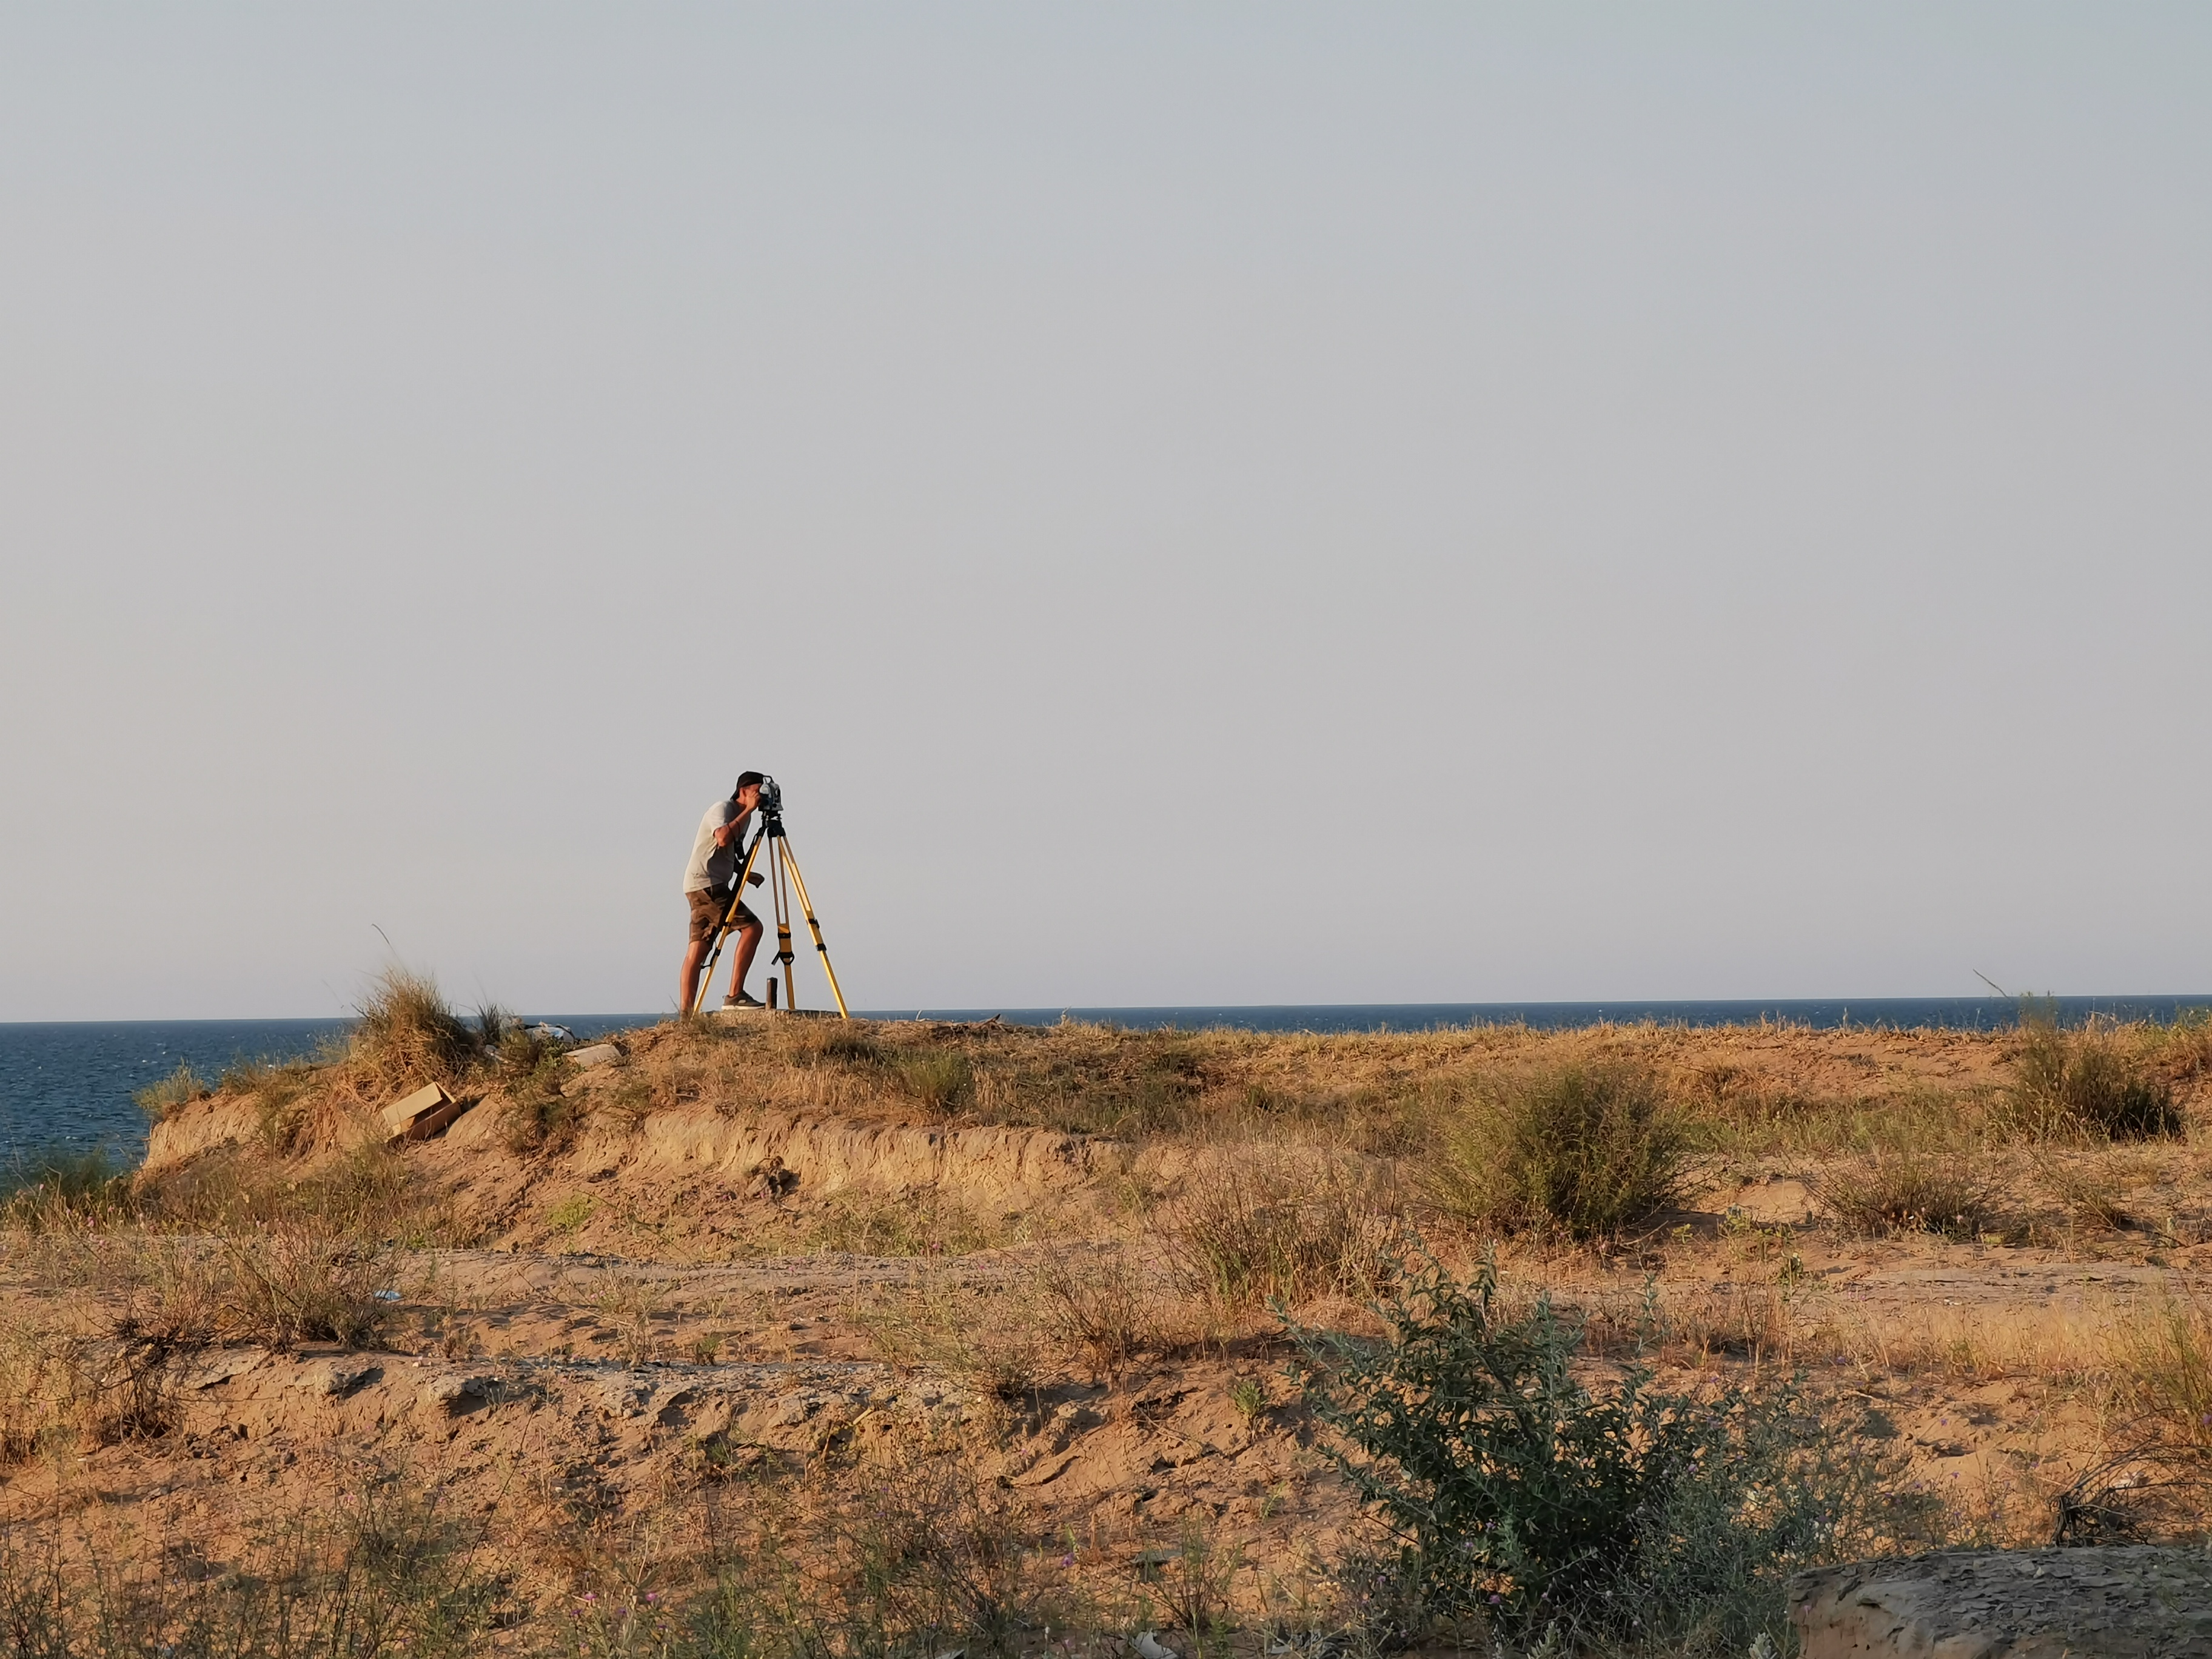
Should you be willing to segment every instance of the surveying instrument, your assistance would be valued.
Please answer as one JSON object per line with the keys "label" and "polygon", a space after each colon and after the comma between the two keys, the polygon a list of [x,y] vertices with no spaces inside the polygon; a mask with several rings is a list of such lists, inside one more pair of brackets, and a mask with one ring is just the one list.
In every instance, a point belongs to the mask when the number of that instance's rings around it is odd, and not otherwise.
{"label": "surveying instrument", "polygon": [[[771,775],[760,783],[757,799],[758,825],[747,845],[732,890],[732,897],[706,961],[691,1012],[696,1013],[708,997],[715,968],[725,943],[737,926],[738,911],[764,845],[768,851],[768,879],[774,902],[778,948],[774,962],[782,968],[785,1006],[797,1012],[790,914],[790,896],[795,892],[842,1018],[851,1018],[799,868],[790,849],[781,813],[780,787]],[[776,978],[772,966],[768,975],[766,1007],[776,1009]]]}

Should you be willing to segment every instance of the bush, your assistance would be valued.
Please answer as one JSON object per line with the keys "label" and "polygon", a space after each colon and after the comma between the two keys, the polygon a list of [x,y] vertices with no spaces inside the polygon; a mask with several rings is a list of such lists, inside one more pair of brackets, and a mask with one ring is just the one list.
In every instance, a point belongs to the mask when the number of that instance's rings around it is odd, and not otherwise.
{"label": "bush", "polygon": [[1682,1650],[1741,1651],[1760,1631],[1787,1642],[1783,1577],[1857,1540],[1875,1498],[1862,1446],[1829,1437],[1790,1390],[1725,1389],[1705,1398],[1659,1392],[1640,1360],[1603,1395],[1577,1377],[1583,1331],[1541,1297],[1527,1313],[1509,1318],[1498,1309],[1495,1265],[1487,1261],[1463,1285],[1419,1251],[1397,1291],[1381,1308],[1387,1333],[1380,1345],[1291,1324],[1309,1404],[1342,1443],[1331,1453],[1346,1478],[1379,1510],[1400,1543],[1395,1568],[1378,1565],[1370,1581],[1401,1596],[1383,1635],[1412,1638],[1479,1620],[1516,1640],[1555,1632],[1579,1641],[1607,1638]]}
{"label": "bush", "polygon": [[1251,1161],[1249,1156],[1196,1176],[1184,1196],[1170,1253],[1171,1266],[1182,1287],[1228,1310],[1256,1308],[1275,1301],[1297,1302],[1327,1291],[1365,1296],[1379,1288],[1387,1245],[1395,1232],[1391,1205],[1372,1180],[1340,1162],[1312,1160]]}
{"label": "bush", "polygon": [[180,1062],[177,1069],[161,1079],[135,1092],[132,1099],[142,1110],[155,1119],[164,1118],[182,1106],[207,1097],[211,1091],[187,1061]]}
{"label": "bush", "polygon": [[216,1297],[216,1334],[226,1340],[251,1340],[282,1352],[301,1341],[330,1340],[351,1347],[364,1345],[385,1323],[385,1305],[376,1295],[391,1281],[388,1252],[345,1234],[295,1220],[223,1240],[222,1281]]}
{"label": "bush", "polygon": [[2169,1295],[2155,1302],[2124,1326],[2117,1367],[2120,1395],[2159,1425],[2177,1443],[2200,1458],[2212,1457],[2212,1314],[2185,1287],[2180,1296]]}
{"label": "bush", "polygon": [[357,1082],[377,1094],[395,1094],[431,1083],[458,1085],[482,1053],[479,1036],[445,1002],[433,977],[394,966],[382,973],[362,1006],[348,1049],[348,1067]]}
{"label": "bush", "polygon": [[898,1061],[899,1076],[909,1093],[929,1111],[948,1114],[970,1090],[973,1079],[972,1067],[966,1055],[957,1051],[907,1055]]}
{"label": "bush", "polygon": [[128,1212],[135,1203],[130,1176],[113,1164],[104,1145],[85,1149],[53,1146],[21,1156],[0,1173],[0,1219],[31,1229]]}
{"label": "bush", "polygon": [[1969,1240],[2002,1223],[1997,1188],[1962,1157],[1903,1151],[1877,1153],[1857,1166],[1828,1173],[1817,1182],[1816,1196],[1842,1228],[1867,1237],[1888,1237],[1923,1231]]}
{"label": "bush", "polygon": [[1113,1379],[1139,1351],[1157,1340],[1156,1310],[1139,1267],[1120,1251],[1105,1254],[1053,1249],[1041,1258],[1036,1275],[1048,1329],[1057,1342],[1079,1352],[1096,1375]]}
{"label": "bush", "polygon": [[1678,1197],[1686,1171],[1686,1147],[1658,1077],[1646,1067],[1626,1063],[1575,1061],[1484,1082],[1471,1105],[1448,1126],[1430,1173],[1427,1195],[1439,1212],[1478,1227],[1507,1231],[1553,1227],[1577,1239],[1607,1236],[1650,1216]]}
{"label": "bush", "polygon": [[2091,1027],[2065,1032],[2049,1015],[2032,1014],[2023,1019],[2023,1039],[2007,1103],[2014,1130],[2033,1138],[2075,1137],[2117,1139],[2139,1139],[2179,1135],[2184,1127],[2170,1084],[2154,1073],[2142,1058],[2124,1048],[2116,1033]]}

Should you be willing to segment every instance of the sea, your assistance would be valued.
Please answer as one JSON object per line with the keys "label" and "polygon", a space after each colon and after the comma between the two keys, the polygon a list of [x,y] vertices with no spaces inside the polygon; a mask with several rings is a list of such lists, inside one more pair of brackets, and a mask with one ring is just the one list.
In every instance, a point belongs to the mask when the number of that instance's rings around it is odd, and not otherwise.
{"label": "sea", "polygon": [[[104,1149],[119,1166],[134,1164],[143,1153],[149,1119],[133,1101],[137,1093],[186,1065],[209,1081],[242,1060],[284,1060],[310,1055],[349,1030],[349,1019],[307,1019],[0,1023],[0,1178],[45,1154]],[[1350,1031],[1417,1031],[1490,1024],[1522,1024],[1540,1030],[1646,1022],[1690,1026],[1773,1022],[1825,1029],[1849,1026],[1991,1030],[2017,1024],[2024,1004],[2013,999],[1984,998],[1225,1006],[915,1008],[863,1011],[869,1018],[1052,1024],[1066,1019],[1146,1029]],[[2209,994],[2049,998],[2033,1004],[2070,1024],[2094,1018],[2167,1022],[2212,1006]],[[665,1014],[531,1016],[562,1027],[580,1039],[653,1023]]]}

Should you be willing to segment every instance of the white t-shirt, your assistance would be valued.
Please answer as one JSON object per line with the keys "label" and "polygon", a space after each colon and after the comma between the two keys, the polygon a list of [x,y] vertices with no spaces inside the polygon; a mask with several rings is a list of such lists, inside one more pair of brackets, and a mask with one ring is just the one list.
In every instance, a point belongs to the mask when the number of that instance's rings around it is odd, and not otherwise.
{"label": "white t-shirt", "polygon": [[701,823],[686,869],[683,890],[685,894],[708,890],[726,890],[734,884],[737,869],[739,837],[732,837],[729,847],[716,846],[714,833],[742,815],[733,798],[719,801],[708,808]]}

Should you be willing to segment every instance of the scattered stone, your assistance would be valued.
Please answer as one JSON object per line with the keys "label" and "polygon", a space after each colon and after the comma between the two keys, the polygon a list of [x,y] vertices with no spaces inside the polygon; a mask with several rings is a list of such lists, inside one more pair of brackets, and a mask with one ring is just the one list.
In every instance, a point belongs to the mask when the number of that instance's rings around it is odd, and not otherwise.
{"label": "scattered stone", "polygon": [[797,1173],[786,1168],[780,1156],[772,1154],[748,1172],[751,1177],[744,1195],[749,1200],[781,1198],[796,1189],[800,1182]]}
{"label": "scattered stone", "polygon": [[268,1358],[267,1351],[258,1348],[218,1351],[185,1379],[185,1386],[194,1391],[219,1385],[252,1370]]}
{"label": "scattered stone", "polygon": [[380,1373],[380,1368],[368,1360],[332,1360],[312,1364],[293,1379],[292,1387],[310,1394],[342,1398]]}
{"label": "scattered stone", "polygon": [[2142,1546],[2058,1548],[2012,1552],[1941,1552],[1905,1559],[1830,1567],[1795,1574],[1789,1584],[1790,1612],[1800,1634],[1802,1659],[2212,1659],[2212,1557],[2199,1550]]}
{"label": "scattered stone", "polygon": [[581,1069],[589,1069],[613,1062],[623,1058],[623,1049],[612,1042],[600,1042],[571,1051],[565,1057],[574,1065]]}
{"label": "scattered stone", "polygon": [[497,1376],[449,1374],[434,1381],[422,1390],[421,1397],[427,1403],[441,1408],[451,1415],[457,1415],[468,1409],[473,1402],[495,1401],[501,1393],[501,1380]]}

